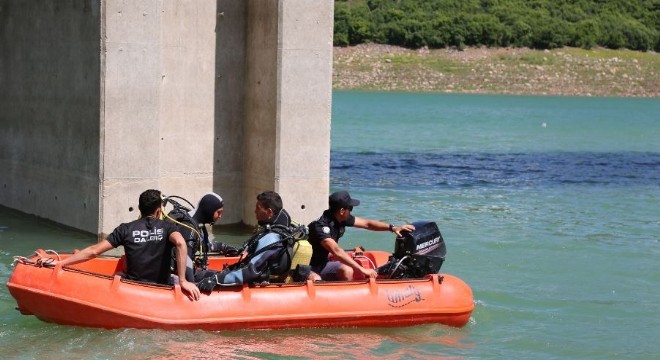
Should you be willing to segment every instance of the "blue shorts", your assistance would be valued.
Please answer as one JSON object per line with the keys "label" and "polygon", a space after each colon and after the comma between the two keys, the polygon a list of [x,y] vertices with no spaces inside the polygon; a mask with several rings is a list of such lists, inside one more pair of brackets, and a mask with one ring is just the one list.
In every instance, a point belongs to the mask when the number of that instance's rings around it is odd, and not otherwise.
{"label": "blue shorts", "polygon": [[329,261],[323,266],[316,266],[312,268],[312,272],[313,271],[319,275],[320,275],[323,280],[332,281],[337,281],[337,275],[339,268],[344,264],[339,261]]}

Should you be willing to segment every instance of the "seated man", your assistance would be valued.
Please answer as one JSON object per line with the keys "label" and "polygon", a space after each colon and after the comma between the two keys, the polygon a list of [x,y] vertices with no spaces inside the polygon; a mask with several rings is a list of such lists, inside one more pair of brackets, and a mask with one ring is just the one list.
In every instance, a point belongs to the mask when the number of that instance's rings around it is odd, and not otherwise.
{"label": "seated man", "polygon": [[292,225],[292,221],[287,211],[283,207],[283,203],[280,195],[273,191],[265,191],[258,195],[257,196],[257,201],[255,207],[255,216],[260,227],[276,224],[288,227]]}
{"label": "seated man", "polygon": [[245,244],[243,257],[238,263],[220,272],[209,273],[197,284],[203,292],[211,292],[216,285],[237,285],[267,279],[267,275],[288,271],[291,257],[289,241],[293,241],[292,223],[289,214],[284,210],[280,195],[272,191],[268,191],[258,194],[255,209],[255,214],[259,227],[256,232]]}
{"label": "seated man", "polygon": [[[352,216],[353,207],[360,204],[359,200],[351,198],[347,191],[338,191],[329,196],[329,208],[325,210],[321,217],[309,224],[309,242],[312,246],[313,252],[310,264],[313,272],[319,275],[324,280],[351,280],[355,270],[367,277],[377,277],[377,272],[373,269],[365,269],[350,257],[338,244],[339,239],[343,236],[346,225],[376,231],[390,231],[401,237],[401,231],[413,231],[415,226],[407,224],[400,226],[395,226],[379,221]],[[339,261],[328,261],[329,254],[333,255]]]}
{"label": "seated man", "polygon": [[212,225],[222,217],[224,206],[223,200],[217,193],[206,193],[199,201],[197,207],[191,210],[180,204],[170,197],[165,200],[171,202],[174,208],[165,218],[174,222],[178,225],[179,232],[184,236],[188,249],[188,256],[186,266],[186,279],[189,281],[195,281],[195,276],[203,272],[208,264],[208,252],[218,252],[224,255],[231,256],[237,255],[238,251],[233,247],[219,242],[215,242],[210,240],[206,224]]}
{"label": "seated man", "polygon": [[132,222],[119,225],[107,238],[96,244],[88,247],[59,263],[64,266],[87,261],[96,257],[111,249],[123,245],[126,258],[126,278],[134,280],[171,285],[170,255],[174,246],[176,250],[176,257],[181,288],[195,300],[199,299],[199,290],[194,283],[185,280],[185,269],[187,249],[185,241],[173,223],[160,220],[162,209],[161,193],[157,190],[147,190],[139,196],[139,207],[141,218]]}

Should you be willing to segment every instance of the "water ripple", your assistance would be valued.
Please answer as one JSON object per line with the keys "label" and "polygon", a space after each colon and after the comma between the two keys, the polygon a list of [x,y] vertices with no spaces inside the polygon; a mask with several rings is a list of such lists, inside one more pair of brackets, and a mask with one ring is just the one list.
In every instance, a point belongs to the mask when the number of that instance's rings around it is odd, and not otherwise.
{"label": "water ripple", "polygon": [[477,153],[469,154],[349,152],[333,151],[331,155],[331,175],[333,183],[342,186],[354,183],[388,187],[433,186],[462,188],[483,187],[523,187],[577,185],[637,186],[656,185],[660,182],[660,153],[629,152],[617,153],[535,153],[501,154]]}

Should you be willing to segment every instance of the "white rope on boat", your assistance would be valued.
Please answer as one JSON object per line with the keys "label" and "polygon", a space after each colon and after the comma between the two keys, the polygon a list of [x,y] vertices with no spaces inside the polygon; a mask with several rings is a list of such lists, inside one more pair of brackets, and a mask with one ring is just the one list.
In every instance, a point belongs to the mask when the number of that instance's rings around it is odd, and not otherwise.
{"label": "white rope on boat", "polygon": [[60,261],[61,261],[61,257],[60,256],[55,250],[48,249],[43,251],[48,254],[55,254],[53,255],[57,256],[57,260]]}
{"label": "white rope on boat", "polygon": [[[48,257],[42,257],[39,253],[35,251],[34,253],[37,257],[36,261],[33,261],[29,258],[22,256],[14,256],[13,258],[12,267],[16,267],[14,266],[19,262],[26,265],[32,265],[49,267],[54,266],[53,261],[54,263],[55,259]],[[60,255],[54,250],[49,249],[43,251],[47,254],[55,255],[57,257],[57,261],[61,261]]]}
{"label": "white rope on boat", "polygon": [[14,256],[13,258],[12,267],[15,267],[16,263],[19,262],[23,264],[34,264],[29,258],[22,256]]}

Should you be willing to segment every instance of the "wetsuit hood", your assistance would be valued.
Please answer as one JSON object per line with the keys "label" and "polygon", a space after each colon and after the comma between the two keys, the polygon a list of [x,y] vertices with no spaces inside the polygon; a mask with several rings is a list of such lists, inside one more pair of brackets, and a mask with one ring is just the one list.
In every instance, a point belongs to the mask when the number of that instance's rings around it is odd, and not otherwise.
{"label": "wetsuit hood", "polygon": [[223,207],[223,200],[218,194],[214,193],[206,193],[200,200],[196,208],[190,211],[190,216],[194,219],[201,224],[212,224],[214,220],[213,221],[213,216],[215,212],[219,209]]}
{"label": "wetsuit hood", "polygon": [[267,220],[263,221],[258,221],[258,225],[262,226],[267,225],[272,225],[276,224],[281,225],[288,227],[291,226],[291,218],[287,211],[283,209],[281,209],[279,213],[275,215],[271,218]]}

